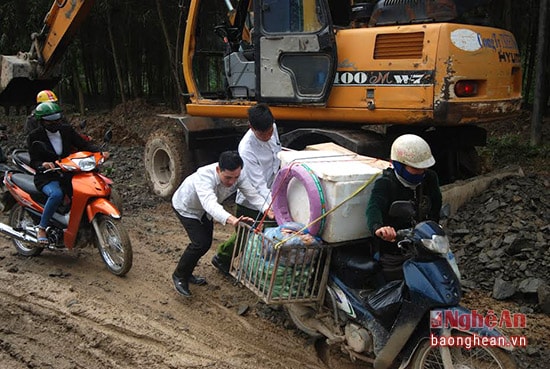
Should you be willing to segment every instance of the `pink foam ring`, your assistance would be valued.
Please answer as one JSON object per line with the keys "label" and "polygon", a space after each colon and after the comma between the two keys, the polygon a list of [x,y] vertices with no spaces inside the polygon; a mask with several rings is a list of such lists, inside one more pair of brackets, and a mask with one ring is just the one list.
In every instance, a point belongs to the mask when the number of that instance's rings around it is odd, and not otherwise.
{"label": "pink foam ring", "polygon": [[295,221],[292,217],[289,206],[287,193],[290,180],[295,177],[305,188],[308,196],[310,212],[309,224],[308,229],[310,234],[317,237],[322,231],[320,221],[310,224],[313,221],[322,215],[322,208],[321,195],[313,177],[314,174],[309,172],[300,164],[293,164],[295,165],[286,166],[280,169],[275,178],[272,187],[272,193],[274,197],[272,207],[277,223],[282,224],[286,222],[291,222]]}

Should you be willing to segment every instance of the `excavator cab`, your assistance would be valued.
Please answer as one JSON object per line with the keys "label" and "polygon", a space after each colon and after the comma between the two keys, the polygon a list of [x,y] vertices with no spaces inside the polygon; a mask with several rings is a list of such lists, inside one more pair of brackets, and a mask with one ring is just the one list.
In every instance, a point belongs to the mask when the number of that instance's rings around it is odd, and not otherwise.
{"label": "excavator cab", "polygon": [[221,0],[205,1],[193,1],[187,26],[183,60],[185,80],[190,91],[192,103],[200,104],[210,99],[232,101],[236,100],[294,104],[326,104],[336,72],[337,55],[335,38],[327,0],[257,0],[225,1]]}

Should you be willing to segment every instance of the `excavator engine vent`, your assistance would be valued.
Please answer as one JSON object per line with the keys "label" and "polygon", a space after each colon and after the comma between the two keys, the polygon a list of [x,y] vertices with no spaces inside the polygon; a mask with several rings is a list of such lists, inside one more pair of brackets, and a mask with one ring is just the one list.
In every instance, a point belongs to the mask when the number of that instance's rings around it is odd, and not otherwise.
{"label": "excavator engine vent", "polygon": [[413,33],[377,34],[374,51],[374,59],[421,59],[423,50],[424,36],[424,32],[417,32]]}

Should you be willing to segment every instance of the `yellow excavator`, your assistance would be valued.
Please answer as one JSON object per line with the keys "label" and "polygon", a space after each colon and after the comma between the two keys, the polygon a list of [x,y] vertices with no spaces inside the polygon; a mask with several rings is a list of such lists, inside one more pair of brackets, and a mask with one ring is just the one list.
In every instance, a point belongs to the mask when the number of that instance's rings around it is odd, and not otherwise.
{"label": "yellow excavator", "polygon": [[[479,125],[516,114],[520,111],[522,77],[519,52],[514,36],[508,31],[484,25],[481,20],[468,16],[468,10],[485,2],[472,0],[385,0],[366,2],[327,0],[186,0],[184,6],[188,9],[182,60],[183,74],[188,92],[187,115],[166,117],[168,127],[150,136],[145,148],[145,167],[153,191],[164,198],[170,196],[184,177],[200,163],[204,152],[210,161],[215,158],[213,152],[236,146],[246,127],[247,108],[260,101],[271,106],[279,128],[283,145],[295,149],[322,142],[334,142],[362,155],[387,158],[390,144],[396,136],[408,132],[419,134],[429,142],[437,160],[437,170],[443,183],[477,174],[479,164],[475,147],[485,145],[486,131]],[[2,56],[0,104],[14,103],[14,91],[20,92],[19,99],[33,99],[39,89],[53,86],[59,77],[54,71],[72,35],[92,8],[92,0],[55,1],[47,16],[42,31],[35,36],[31,52],[15,56]]]}

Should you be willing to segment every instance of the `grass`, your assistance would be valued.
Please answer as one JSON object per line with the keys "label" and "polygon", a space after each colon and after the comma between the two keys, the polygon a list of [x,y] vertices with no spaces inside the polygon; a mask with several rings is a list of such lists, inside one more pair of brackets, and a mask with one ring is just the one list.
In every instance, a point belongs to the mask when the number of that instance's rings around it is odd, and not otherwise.
{"label": "grass", "polygon": [[547,139],[541,146],[532,146],[529,141],[525,136],[518,133],[509,133],[499,136],[493,136],[488,138],[487,146],[479,149],[479,153],[486,168],[489,169],[501,168],[505,166],[514,164],[521,166],[526,172],[547,172],[550,164],[550,144]]}

